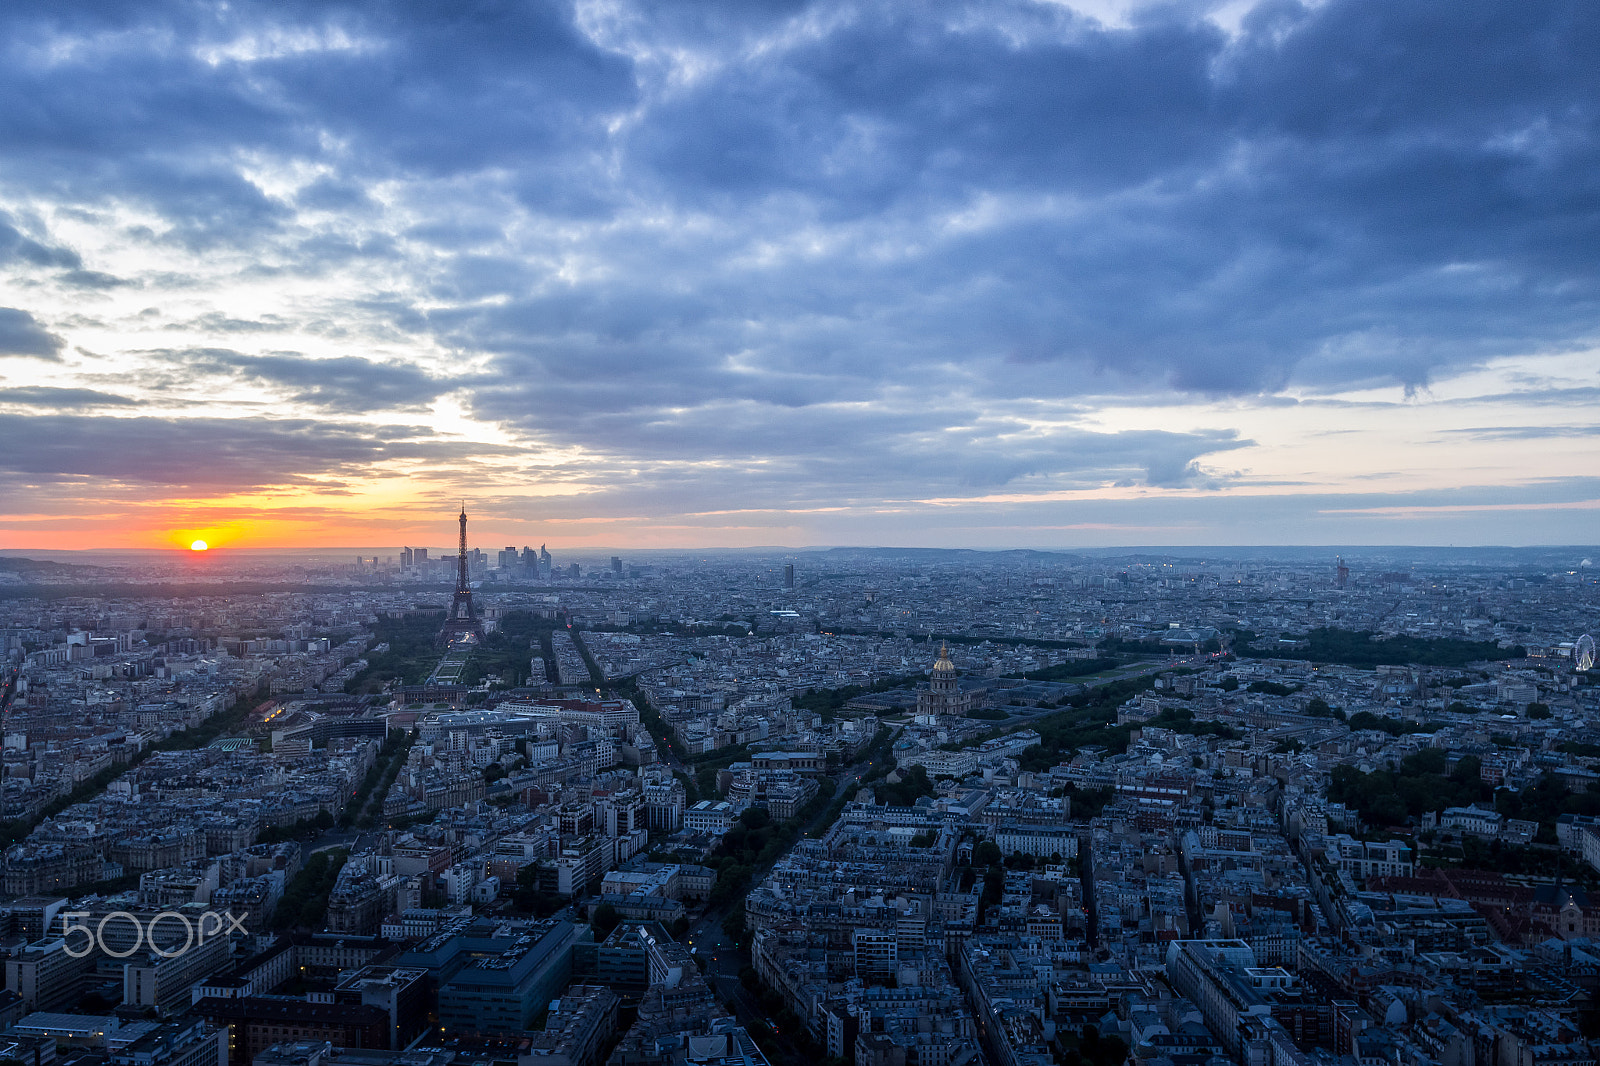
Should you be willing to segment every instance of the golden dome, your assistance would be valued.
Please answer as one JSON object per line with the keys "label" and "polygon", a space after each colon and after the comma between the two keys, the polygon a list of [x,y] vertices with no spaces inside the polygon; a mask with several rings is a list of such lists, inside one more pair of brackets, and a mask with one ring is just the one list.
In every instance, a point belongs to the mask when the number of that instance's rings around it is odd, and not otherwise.
{"label": "golden dome", "polygon": [[938,658],[933,667],[934,673],[955,673],[956,669],[949,657],[947,646],[942,642]]}

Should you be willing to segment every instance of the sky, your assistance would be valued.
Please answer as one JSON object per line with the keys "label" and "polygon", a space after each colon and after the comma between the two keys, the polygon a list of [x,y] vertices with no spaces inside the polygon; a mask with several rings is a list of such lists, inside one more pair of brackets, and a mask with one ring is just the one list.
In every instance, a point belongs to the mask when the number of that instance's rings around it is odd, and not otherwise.
{"label": "sky", "polygon": [[862,544],[968,547],[1253,544],[1593,544],[1600,503],[1600,6],[1589,0],[1334,0],[1295,2],[626,0],[344,3],[334,0],[6,0],[0,27],[0,548],[452,544],[455,510],[466,500],[476,544],[663,547]]}

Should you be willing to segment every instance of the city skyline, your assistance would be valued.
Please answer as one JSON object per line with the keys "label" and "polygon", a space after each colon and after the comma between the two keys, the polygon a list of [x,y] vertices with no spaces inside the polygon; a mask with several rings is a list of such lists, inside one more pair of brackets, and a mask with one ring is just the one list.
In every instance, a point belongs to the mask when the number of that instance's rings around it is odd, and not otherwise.
{"label": "city skyline", "polygon": [[641,4],[584,2],[460,10],[380,4],[171,3],[9,4],[0,19],[0,478],[0,550],[179,548],[198,540],[225,551],[351,544],[449,544],[448,520],[465,494],[477,548],[546,543],[561,552],[864,544],[918,547],[1591,544],[1600,491],[1592,461],[1596,397],[1600,12],[1585,3],[1199,2]]}

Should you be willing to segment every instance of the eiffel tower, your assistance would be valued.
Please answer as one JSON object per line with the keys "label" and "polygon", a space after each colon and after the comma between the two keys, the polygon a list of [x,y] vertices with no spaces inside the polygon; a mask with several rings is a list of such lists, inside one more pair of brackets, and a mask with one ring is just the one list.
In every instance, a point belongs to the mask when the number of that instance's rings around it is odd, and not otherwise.
{"label": "eiffel tower", "polygon": [[450,610],[439,636],[440,643],[473,642],[481,640],[484,635],[482,625],[478,618],[469,581],[467,538],[467,517],[463,504],[459,519],[460,530],[457,560],[458,576]]}

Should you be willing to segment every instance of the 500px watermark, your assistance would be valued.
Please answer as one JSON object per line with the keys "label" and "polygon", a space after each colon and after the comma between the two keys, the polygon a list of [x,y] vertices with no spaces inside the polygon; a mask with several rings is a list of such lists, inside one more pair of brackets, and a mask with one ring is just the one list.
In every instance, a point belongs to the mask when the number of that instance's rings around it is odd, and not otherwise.
{"label": "500px watermark", "polygon": [[[135,915],[126,911],[116,911],[105,915],[95,927],[80,921],[90,917],[91,912],[63,912],[63,936],[66,954],[78,959],[97,951],[114,958],[125,958],[134,954],[147,942],[150,950],[164,958],[174,958],[215,936],[247,932],[242,920],[230,911],[223,912],[205,911],[195,922],[180,912],[166,911],[157,914],[144,923]],[[104,935],[107,925],[115,919],[123,919],[132,925],[135,935],[133,945],[122,951],[115,951],[107,946]],[[186,938],[180,946],[164,948],[156,942],[156,927],[165,920],[182,923]],[[81,950],[75,950],[69,938],[73,933],[81,933],[86,937]]]}

